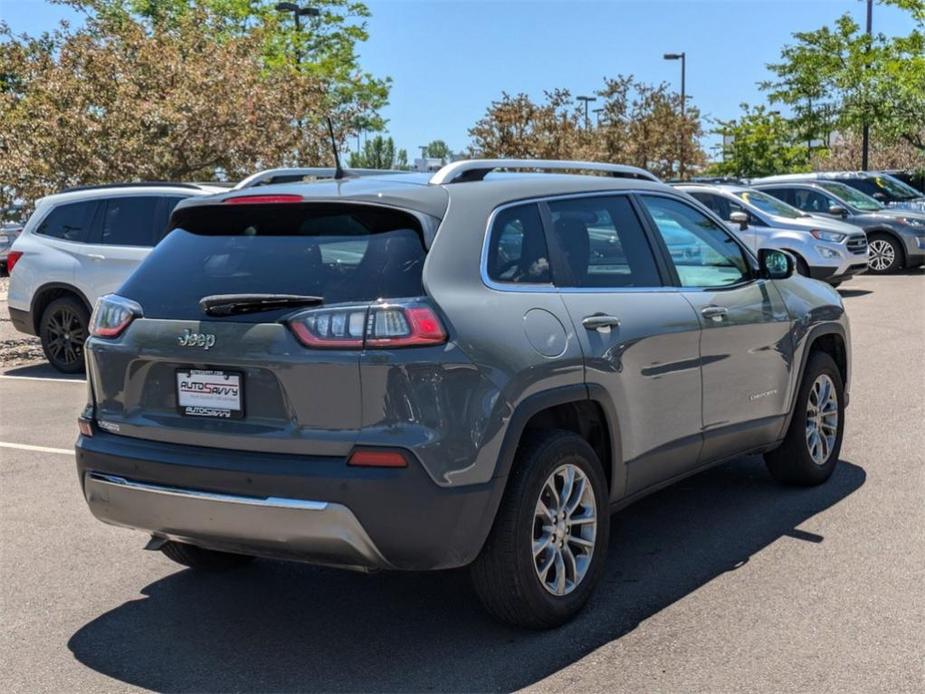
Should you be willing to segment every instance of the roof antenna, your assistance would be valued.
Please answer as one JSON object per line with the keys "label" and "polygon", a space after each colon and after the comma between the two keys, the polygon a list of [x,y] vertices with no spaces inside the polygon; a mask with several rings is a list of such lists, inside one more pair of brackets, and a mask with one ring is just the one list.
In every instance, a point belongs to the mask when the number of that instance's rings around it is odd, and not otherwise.
{"label": "roof antenna", "polygon": [[347,174],[341,165],[336,140],[334,134],[332,121],[330,117],[326,117],[329,134],[335,162],[335,173],[333,178],[336,180],[340,180],[346,178]]}

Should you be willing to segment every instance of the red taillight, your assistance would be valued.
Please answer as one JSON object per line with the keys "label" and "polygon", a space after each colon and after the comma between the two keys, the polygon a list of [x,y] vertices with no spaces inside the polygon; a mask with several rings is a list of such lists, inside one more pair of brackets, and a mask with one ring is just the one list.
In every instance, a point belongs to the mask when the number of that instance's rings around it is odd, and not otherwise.
{"label": "red taillight", "polygon": [[22,251],[10,251],[7,256],[7,273],[11,274],[18,260],[22,257],[23,253]]}
{"label": "red taillight", "polygon": [[391,468],[402,468],[408,465],[406,457],[402,452],[394,450],[368,450],[360,449],[354,451],[348,460],[348,465],[353,466]]}
{"label": "red taillight", "polygon": [[288,194],[273,194],[271,195],[256,195],[242,196],[229,198],[224,201],[227,204],[268,204],[291,203],[299,203],[304,202],[303,196]]}
{"label": "red taillight", "polygon": [[439,318],[432,308],[414,301],[406,303],[379,304],[308,310],[292,318],[288,322],[291,330],[303,345],[314,348],[381,349],[416,346],[437,345],[446,343],[447,335]]}

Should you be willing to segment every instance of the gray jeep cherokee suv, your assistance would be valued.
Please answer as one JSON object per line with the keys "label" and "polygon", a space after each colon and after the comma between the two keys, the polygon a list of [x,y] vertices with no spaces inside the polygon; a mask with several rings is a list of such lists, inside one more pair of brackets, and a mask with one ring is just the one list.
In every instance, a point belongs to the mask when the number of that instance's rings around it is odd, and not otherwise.
{"label": "gray jeep cherokee suv", "polygon": [[[583,162],[457,161],[432,176],[388,175],[243,190],[182,202],[171,217],[172,230],[116,294],[103,298],[96,308],[86,349],[90,400],[81,418],[76,451],[81,485],[91,511],[105,522],[151,533],[149,546],[194,569],[226,569],[259,555],[361,569],[429,570],[470,565],[475,588],[491,614],[532,628],[559,625],[581,609],[604,569],[612,512],[674,481],[744,453],[764,453],[772,476],[790,484],[818,484],[830,477],[839,457],[850,371],[849,323],[838,294],[824,283],[793,275],[793,257],[764,248],[757,258],[705,207],[639,169]],[[538,173],[487,174],[496,169],[597,169],[610,176]]]}

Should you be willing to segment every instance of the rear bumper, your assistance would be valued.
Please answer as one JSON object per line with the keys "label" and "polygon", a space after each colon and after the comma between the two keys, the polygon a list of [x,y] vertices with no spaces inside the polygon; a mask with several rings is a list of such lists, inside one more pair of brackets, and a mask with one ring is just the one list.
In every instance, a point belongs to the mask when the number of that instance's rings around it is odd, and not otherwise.
{"label": "rear bumper", "polygon": [[101,521],[216,550],[367,570],[384,569],[429,570],[467,565],[477,556],[487,536],[504,487],[503,479],[455,490],[436,486],[415,459],[404,469],[351,468],[342,458],[269,454],[149,442],[97,431],[93,437],[79,437],[76,448],[78,470],[85,497],[92,513]]}
{"label": "rear bumper", "polygon": [[34,325],[31,312],[10,307],[8,309],[11,321],[15,329],[20,332],[26,333],[30,335],[35,335]]}

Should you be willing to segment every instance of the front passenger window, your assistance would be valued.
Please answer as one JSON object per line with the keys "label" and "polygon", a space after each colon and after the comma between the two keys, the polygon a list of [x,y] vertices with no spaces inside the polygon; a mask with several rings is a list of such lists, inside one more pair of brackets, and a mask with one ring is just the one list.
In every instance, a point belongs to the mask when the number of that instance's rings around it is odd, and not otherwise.
{"label": "front passenger window", "polygon": [[668,250],[683,287],[719,287],[737,284],[751,278],[751,271],[741,246],[735,242],[730,233],[693,207],[685,203],[665,197],[643,196],[644,203],[652,216]]}

